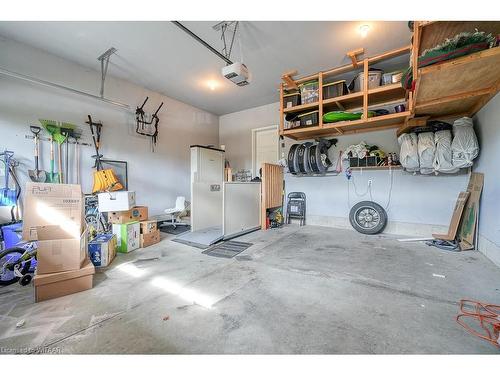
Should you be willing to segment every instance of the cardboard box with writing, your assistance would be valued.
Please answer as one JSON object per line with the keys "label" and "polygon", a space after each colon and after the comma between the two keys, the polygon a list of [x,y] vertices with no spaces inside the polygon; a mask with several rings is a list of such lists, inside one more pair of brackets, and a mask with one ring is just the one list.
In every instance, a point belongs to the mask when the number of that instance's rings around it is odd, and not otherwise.
{"label": "cardboard box with writing", "polygon": [[81,234],[84,221],[84,200],[80,185],[40,183],[28,182],[26,185],[24,199],[24,212],[22,238],[26,241],[33,240],[37,240],[36,226],[50,226],[54,225],[59,226],[69,233],[72,233],[75,237]]}
{"label": "cardboard box with writing", "polygon": [[141,234],[140,237],[140,247],[143,248],[150,246],[159,242],[160,242],[160,233],[159,229],[149,233]]}
{"label": "cardboard box with writing", "polygon": [[146,234],[151,233],[157,230],[157,221],[153,220],[149,220],[145,221],[141,221],[140,224],[140,233],[142,234]]}
{"label": "cardboard box with writing", "polygon": [[83,266],[77,270],[45,274],[42,275],[37,272],[33,280],[35,295],[35,302],[40,302],[46,300],[63,296],[79,292],[93,288],[93,276],[95,272],[95,269],[92,263],[87,259]]}
{"label": "cardboard box with writing", "polygon": [[86,258],[87,252],[87,232],[85,229],[78,237],[72,233],[65,230],[65,228],[57,225],[49,226],[36,226],[38,240],[37,257],[37,274],[45,274],[75,270],[80,269]]}
{"label": "cardboard box with writing", "polygon": [[136,204],[136,195],[134,191],[120,191],[116,192],[110,192],[102,193],[98,194],[98,207],[100,212],[123,211],[127,211],[133,208]]}
{"label": "cardboard box with writing", "polygon": [[109,265],[116,256],[116,250],[117,244],[116,235],[112,234],[100,234],[93,240],[89,242],[88,247],[88,254],[90,259],[95,267],[105,267]]}
{"label": "cardboard box with writing", "polygon": [[144,206],[138,206],[126,211],[116,211],[108,212],[108,221],[114,224],[123,224],[136,221],[144,221],[148,219],[148,207]]}
{"label": "cardboard box with writing", "polygon": [[140,226],[139,222],[131,222],[133,223],[119,224],[112,224],[112,232],[116,235],[117,241],[117,252],[126,253],[130,252],[139,248],[140,244]]}

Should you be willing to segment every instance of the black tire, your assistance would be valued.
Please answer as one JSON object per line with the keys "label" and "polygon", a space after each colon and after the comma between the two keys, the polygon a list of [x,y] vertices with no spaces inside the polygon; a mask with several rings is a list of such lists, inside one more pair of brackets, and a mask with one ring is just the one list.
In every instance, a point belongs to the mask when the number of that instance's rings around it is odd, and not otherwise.
{"label": "black tire", "polygon": [[383,231],[387,223],[387,212],[378,204],[371,201],[362,201],[352,207],[349,214],[349,219],[352,226],[355,230],[361,233],[370,235],[377,234]]}
{"label": "black tire", "polygon": [[[26,251],[25,249],[18,247],[13,247],[15,248],[11,248],[7,249],[0,253],[0,268],[3,264],[2,259],[3,258],[9,254],[15,253],[19,253],[21,256]],[[20,277],[14,277],[8,280],[2,280],[0,277],[0,285],[10,285],[18,281],[19,281]],[[22,275],[26,274],[29,270],[31,265],[31,260],[27,260],[29,261],[26,261],[21,271]]]}

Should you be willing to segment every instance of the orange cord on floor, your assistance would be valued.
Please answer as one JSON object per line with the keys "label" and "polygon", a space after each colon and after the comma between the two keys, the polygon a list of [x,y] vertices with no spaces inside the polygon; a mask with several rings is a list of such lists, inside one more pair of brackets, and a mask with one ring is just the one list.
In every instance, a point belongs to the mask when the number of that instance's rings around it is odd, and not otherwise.
{"label": "orange cord on floor", "polygon": [[[470,333],[489,342],[499,348],[500,348],[500,305],[488,304],[471,300],[464,299],[460,301],[460,314],[456,316],[456,321]],[[477,331],[464,321],[468,318],[477,321],[484,330],[483,334]]]}

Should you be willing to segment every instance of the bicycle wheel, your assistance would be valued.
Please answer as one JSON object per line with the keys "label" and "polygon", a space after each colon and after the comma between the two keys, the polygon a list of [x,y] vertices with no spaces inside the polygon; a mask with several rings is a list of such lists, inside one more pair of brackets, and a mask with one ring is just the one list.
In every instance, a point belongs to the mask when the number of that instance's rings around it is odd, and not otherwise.
{"label": "bicycle wheel", "polygon": [[[21,257],[26,251],[24,248],[16,247],[7,249],[0,253],[0,285],[9,285],[17,282],[20,278],[15,275],[14,270],[14,265],[18,262]],[[24,275],[29,271],[31,264],[31,259],[21,262],[20,272]]]}

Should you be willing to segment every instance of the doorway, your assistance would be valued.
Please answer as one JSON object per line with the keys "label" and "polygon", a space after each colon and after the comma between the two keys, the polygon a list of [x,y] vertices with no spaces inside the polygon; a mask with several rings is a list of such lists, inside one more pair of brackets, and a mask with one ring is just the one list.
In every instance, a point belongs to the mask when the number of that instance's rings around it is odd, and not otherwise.
{"label": "doorway", "polygon": [[278,127],[275,125],[267,127],[252,129],[252,177],[259,176],[259,170],[261,167],[262,163],[270,163],[277,164],[279,157],[279,146]]}

